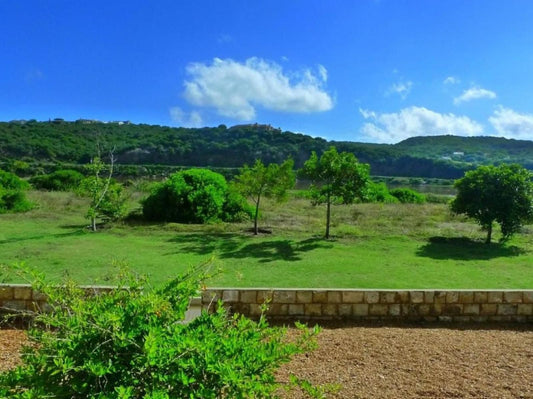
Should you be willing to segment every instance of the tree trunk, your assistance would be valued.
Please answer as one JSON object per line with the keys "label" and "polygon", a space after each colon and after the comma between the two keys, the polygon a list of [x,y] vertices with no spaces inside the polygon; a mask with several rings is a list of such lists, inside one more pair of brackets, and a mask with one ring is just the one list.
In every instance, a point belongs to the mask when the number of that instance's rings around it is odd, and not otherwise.
{"label": "tree trunk", "polygon": [[493,223],[491,222],[487,227],[487,233],[486,244],[490,244],[491,243],[492,229]]}
{"label": "tree trunk", "polygon": [[328,239],[329,239],[330,235],[330,213],[331,203],[330,196],[328,193],[327,200],[327,210],[326,225],[326,229],[325,238]]}
{"label": "tree trunk", "polygon": [[96,219],[95,217],[91,217],[91,223],[92,231],[95,232],[97,231],[96,223]]}
{"label": "tree trunk", "polygon": [[254,235],[258,235],[258,214],[260,199],[260,195],[257,200],[256,205],[254,221]]}

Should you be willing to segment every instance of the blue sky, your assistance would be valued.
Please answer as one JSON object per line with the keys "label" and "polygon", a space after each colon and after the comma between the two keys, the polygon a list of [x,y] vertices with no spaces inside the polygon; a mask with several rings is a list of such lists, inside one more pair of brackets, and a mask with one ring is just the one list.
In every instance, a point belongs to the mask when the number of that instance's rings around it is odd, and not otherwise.
{"label": "blue sky", "polygon": [[486,135],[533,140],[533,1],[450,0],[440,1],[363,0],[353,1],[266,1],[99,1],[20,1],[0,0],[0,54],[0,120],[62,118],[73,121],[80,118],[191,127],[260,123],[335,140],[394,143],[411,136],[449,134],[469,136]]}

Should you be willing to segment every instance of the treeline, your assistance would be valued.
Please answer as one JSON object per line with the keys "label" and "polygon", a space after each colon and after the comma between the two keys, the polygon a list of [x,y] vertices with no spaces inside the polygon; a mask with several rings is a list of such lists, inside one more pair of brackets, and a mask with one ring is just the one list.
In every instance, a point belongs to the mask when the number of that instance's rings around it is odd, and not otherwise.
{"label": "treeline", "polygon": [[[241,125],[228,128],[224,125],[196,129],[188,128],[174,128],[156,125],[121,123],[107,123],[83,120],[72,122],[57,119],[49,122],[26,121],[0,122],[0,160],[4,165],[18,161],[30,165],[51,163],[76,164],[86,164],[94,157],[97,144],[106,149],[113,148],[119,165],[157,165],[222,168],[240,168],[244,163],[253,164],[257,158],[266,163],[279,163],[288,158],[292,158],[296,168],[300,168],[313,150],[320,155],[333,144],[340,151],[352,152],[361,162],[369,163],[374,175],[440,178],[457,178],[477,165],[516,162],[533,170],[533,142],[484,137],[468,138],[451,136],[419,137],[393,145],[346,142],[333,142],[298,133],[275,129],[268,125]],[[137,173],[143,173],[143,167],[137,167]]]}

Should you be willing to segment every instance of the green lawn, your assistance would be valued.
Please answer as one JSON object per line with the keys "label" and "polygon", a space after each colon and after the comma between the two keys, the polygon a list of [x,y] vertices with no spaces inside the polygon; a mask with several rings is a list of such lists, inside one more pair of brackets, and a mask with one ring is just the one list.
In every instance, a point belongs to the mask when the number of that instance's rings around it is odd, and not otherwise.
{"label": "green lawn", "polygon": [[[261,223],[273,232],[255,237],[247,231],[251,224],[217,224],[204,226],[171,224],[161,225],[118,224],[93,234],[85,229],[84,200],[68,193],[32,193],[32,198],[40,206],[27,214],[0,215],[0,264],[23,262],[42,271],[51,278],[58,279],[67,274],[81,282],[105,284],[112,282],[113,264],[126,263],[134,270],[150,276],[156,284],[190,267],[214,258],[214,264],[223,270],[207,284],[211,286],[267,287],[363,288],[481,288],[533,289],[533,242],[532,225],[503,246],[483,244],[484,233],[474,224],[449,214],[445,204],[405,205],[362,204],[333,207],[332,240],[321,239],[324,228],[324,209],[312,207],[307,200],[294,198],[282,205],[266,204]],[[4,274],[0,281],[14,280]]]}

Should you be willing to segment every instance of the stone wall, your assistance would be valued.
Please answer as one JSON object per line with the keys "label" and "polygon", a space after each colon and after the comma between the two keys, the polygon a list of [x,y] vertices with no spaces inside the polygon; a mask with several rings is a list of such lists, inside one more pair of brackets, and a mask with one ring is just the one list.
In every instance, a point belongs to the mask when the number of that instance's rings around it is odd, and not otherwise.
{"label": "stone wall", "polygon": [[[297,319],[305,321],[336,320],[353,320],[358,321],[373,320],[396,321],[406,320],[410,321],[499,322],[533,322],[533,290],[379,290],[315,289],[272,289],[212,288],[202,292],[201,298],[192,298],[188,319],[198,314],[201,308],[213,308],[219,298],[232,310],[251,317],[259,317],[262,305],[267,303],[268,307],[267,315],[272,319]],[[0,284],[0,309],[20,311],[40,309],[46,309],[46,299],[42,294],[33,291],[29,285],[17,284]],[[111,287],[85,287],[89,292],[104,292]]]}
{"label": "stone wall", "polygon": [[202,302],[204,307],[220,299],[235,312],[255,317],[261,314],[261,306],[266,300],[269,308],[267,314],[271,319],[330,320],[340,319],[360,321],[373,320],[399,321],[404,320],[412,321],[497,322],[533,322],[533,290],[524,291],[510,290],[353,290],[346,290],[260,289],[235,289],[221,288],[208,290],[202,293]]}

